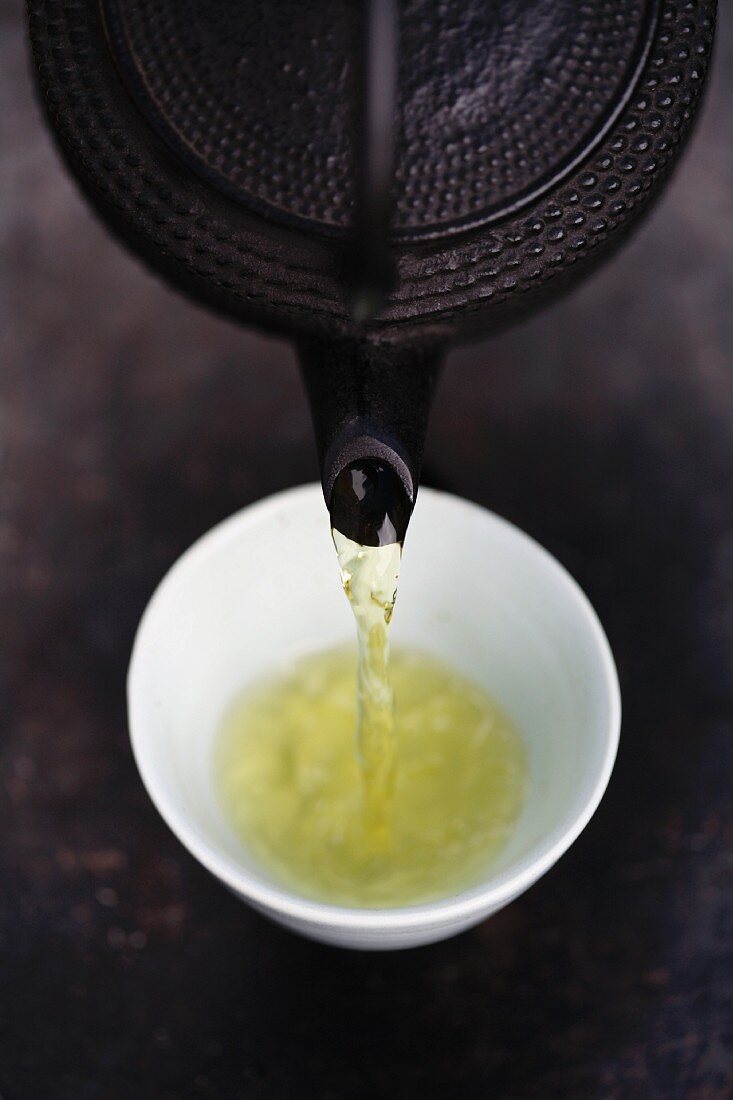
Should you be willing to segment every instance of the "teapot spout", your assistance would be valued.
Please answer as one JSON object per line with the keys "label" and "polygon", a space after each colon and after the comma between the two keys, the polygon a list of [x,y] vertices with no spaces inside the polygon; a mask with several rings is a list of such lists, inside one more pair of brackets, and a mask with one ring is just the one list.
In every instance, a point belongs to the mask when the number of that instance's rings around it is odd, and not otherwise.
{"label": "teapot spout", "polygon": [[300,361],[313,419],[324,497],[334,527],[349,538],[368,546],[403,540],[417,496],[428,417],[443,351],[435,345],[405,347],[366,341],[308,339],[299,343]]}

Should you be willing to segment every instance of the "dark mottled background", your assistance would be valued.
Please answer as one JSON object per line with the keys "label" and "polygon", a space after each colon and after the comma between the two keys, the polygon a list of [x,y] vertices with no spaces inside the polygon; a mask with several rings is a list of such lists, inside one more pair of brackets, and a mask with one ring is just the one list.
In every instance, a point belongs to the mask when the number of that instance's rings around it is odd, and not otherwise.
{"label": "dark mottled background", "polygon": [[452,356],[436,404],[427,454],[434,478],[516,521],[548,546],[576,575],[601,613],[619,661],[625,708],[622,748],[607,798],[579,843],[539,885],[495,918],[452,942],[395,955],[352,955],[299,940],[259,919],[226,893],[177,845],[148,802],[133,765],[125,727],[124,674],[136,621],[156,582],[179,553],[211,524],[263,494],[315,476],[314,452],[303,395],[289,347],[220,322],[163,287],[107,237],[60,168],[32,97],[19,0],[0,0],[0,232],[2,240],[2,369],[0,373],[0,627],[3,723],[0,803],[0,1094],[4,1100],[190,1098],[492,1097],[497,1100],[567,1097],[724,1098],[733,1096],[733,773],[733,13],[724,1],[716,69],[703,122],[665,201],[627,249],[575,297],[500,339],[465,348]]}

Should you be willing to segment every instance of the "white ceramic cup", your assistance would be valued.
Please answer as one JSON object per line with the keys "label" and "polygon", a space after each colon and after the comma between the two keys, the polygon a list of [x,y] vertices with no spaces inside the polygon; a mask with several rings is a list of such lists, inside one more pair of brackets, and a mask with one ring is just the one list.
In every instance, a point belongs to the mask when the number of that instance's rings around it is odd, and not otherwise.
{"label": "white ceramic cup", "polygon": [[353,616],[341,589],[320,486],[310,485],[283,492],[244,509],[203,536],[171,569],[151,599],[137,633],[128,678],[129,721],[134,754],[147,791],[170,828],[199,861],[244,900],[279,923],[315,939],[352,948],[381,949],[408,947],[444,939],[483,920],[523,892],[553,865],[586,826],[606,788],[617,749],[620,720],[619,687],[611,652],[595,613],[576,583],[546,551],[514,526],[466,500],[422,488],[408,533],[393,628],[394,644],[418,647],[445,660],[490,692],[514,720],[528,748],[530,786],[526,804],[509,842],[476,888],[436,902],[394,909],[360,909],[317,903],[279,886],[253,861],[224,816],[213,785],[212,748],[223,712],[244,685],[299,655],[354,639]]}

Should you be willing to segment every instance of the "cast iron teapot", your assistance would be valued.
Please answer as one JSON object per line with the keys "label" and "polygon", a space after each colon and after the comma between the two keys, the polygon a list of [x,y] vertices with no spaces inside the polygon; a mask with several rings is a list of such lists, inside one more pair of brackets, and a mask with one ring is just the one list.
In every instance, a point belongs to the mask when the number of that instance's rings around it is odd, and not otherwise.
{"label": "cast iron teapot", "polygon": [[175,285],[226,315],[296,339],[312,408],[326,501],[337,527],[364,542],[402,537],[416,496],[427,413],[442,350],[458,336],[490,332],[532,311],[580,281],[626,237],[661,191],[690,131],[710,64],[716,0],[232,0],[29,0],[30,31],[38,81],[49,121],[67,163],[101,216],[126,244]]}

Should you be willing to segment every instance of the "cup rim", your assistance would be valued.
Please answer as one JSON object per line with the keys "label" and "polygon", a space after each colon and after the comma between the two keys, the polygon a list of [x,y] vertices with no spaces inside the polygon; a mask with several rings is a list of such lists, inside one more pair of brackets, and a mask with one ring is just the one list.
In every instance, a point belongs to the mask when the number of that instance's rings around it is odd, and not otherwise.
{"label": "cup rim", "polygon": [[588,795],[573,816],[557,824],[527,855],[488,881],[460,894],[417,905],[378,909],[348,907],[308,899],[275,884],[257,880],[245,867],[213,846],[175,804],[157,770],[148,747],[153,734],[138,697],[146,635],[167,591],[190,566],[215,553],[222,545],[274,511],[323,495],[320,484],[310,483],[275,493],[247,506],[215,525],[179,556],[157,586],[142,615],[134,639],[127,677],[128,724],[133,755],[145,788],[153,804],[176,837],[207,870],[233,890],[261,908],[291,920],[325,927],[366,932],[383,930],[398,931],[458,922],[502,906],[529,888],[563,855],[584,829],[597,808],[609,782],[618,747],[621,721],[621,698],[617,672],[611,649],[596,612],[581,588],[561,563],[530,535],[492,511],[456,495],[425,487],[420,488],[421,498],[449,500],[482,516],[542,557],[569,600],[581,614],[600,661],[598,687],[607,716],[605,724],[605,750]]}

